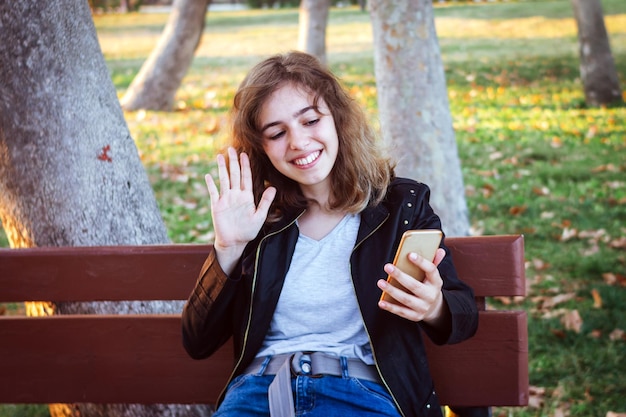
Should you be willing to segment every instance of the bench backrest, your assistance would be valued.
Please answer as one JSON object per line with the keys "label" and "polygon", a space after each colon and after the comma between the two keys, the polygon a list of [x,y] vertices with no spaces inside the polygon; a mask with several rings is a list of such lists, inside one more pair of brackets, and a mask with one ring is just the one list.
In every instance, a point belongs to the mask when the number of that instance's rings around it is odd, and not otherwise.
{"label": "bench backrest", "polygon": [[[181,345],[180,314],[155,314],[151,315],[60,315],[44,317],[0,316],[0,403],[214,403],[230,374],[233,361],[232,347],[228,345],[206,360],[194,361],[187,356]],[[0,249],[0,302],[56,301],[185,300],[193,287],[199,271],[209,249],[207,245],[176,245],[155,246],[65,247],[20,249]],[[528,370],[527,319],[525,311],[497,311],[488,309],[480,312],[479,328],[475,337],[460,344],[440,347],[427,343],[429,361],[442,403],[459,406],[507,406],[526,405],[528,400]],[[459,275],[474,288],[479,306],[484,307],[484,296],[525,296],[523,236],[499,236],[447,238]]]}

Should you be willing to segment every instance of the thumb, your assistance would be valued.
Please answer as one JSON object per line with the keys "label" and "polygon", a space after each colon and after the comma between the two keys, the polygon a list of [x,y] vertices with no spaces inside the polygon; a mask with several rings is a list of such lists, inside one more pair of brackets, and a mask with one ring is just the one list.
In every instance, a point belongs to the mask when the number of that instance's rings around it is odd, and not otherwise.
{"label": "thumb", "polygon": [[261,199],[257,208],[257,214],[261,214],[266,219],[270,207],[276,195],[277,191],[275,187],[269,187],[262,193]]}
{"label": "thumb", "polygon": [[445,250],[441,248],[438,248],[435,254],[435,256],[433,262],[436,265],[434,266],[438,266],[441,262],[445,256],[446,254]]}

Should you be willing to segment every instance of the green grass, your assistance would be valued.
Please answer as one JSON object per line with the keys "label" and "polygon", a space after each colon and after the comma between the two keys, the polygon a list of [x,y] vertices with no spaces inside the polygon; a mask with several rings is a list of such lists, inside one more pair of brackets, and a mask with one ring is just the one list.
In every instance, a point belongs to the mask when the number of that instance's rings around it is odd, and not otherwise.
{"label": "green grass", "polygon": [[[618,330],[626,331],[626,245],[622,239],[626,234],[626,108],[586,109],[579,77],[576,30],[569,0],[556,1],[464,4],[455,3],[436,8],[436,22],[446,73],[450,102],[461,160],[473,232],[480,234],[524,233],[530,294],[523,300],[491,300],[498,308],[525,308],[529,314],[530,383],[533,387],[535,407],[494,409],[494,416],[551,416],[558,412],[575,417],[605,417],[609,411],[626,413],[623,397],[626,392],[626,342]],[[127,113],[127,121],[149,175],[172,241],[206,243],[212,239],[208,197],[203,181],[204,173],[212,171],[215,151],[221,147],[226,134],[226,113],[237,85],[251,65],[267,54],[293,48],[297,33],[297,10],[211,13],[198,54],[178,94],[178,110],[172,113],[144,112]],[[376,95],[368,14],[353,8],[332,10],[328,46],[330,64],[376,121]],[[98,16],[95,20],[103,50],[118,92],[122,95],[156,41],[168,16],[134,14],[127,16]],[[604,0],[605,18],[623,90],[626,86],[626,3],[622,0]],[[583,323],[578,331],[567,329],[562,320],[577,309]],[[0,406],[0,417],[43,414],[21,414]],[[559,293],[569,297],[553,306]],[[8,246],[5,235],[0,233],[0,246]]]}

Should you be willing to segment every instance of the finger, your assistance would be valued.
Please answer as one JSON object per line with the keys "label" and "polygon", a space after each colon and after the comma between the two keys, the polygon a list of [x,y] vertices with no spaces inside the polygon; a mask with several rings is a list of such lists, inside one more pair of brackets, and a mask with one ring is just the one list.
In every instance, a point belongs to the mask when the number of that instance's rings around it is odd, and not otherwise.
{"label": "finger", "polygon": [[241,171],[236,150],[230,146],[228,149],[229,162],[230,184],[230,188],[234,190],[239,190],[241,181]]}
{"label": "finger", "polygon": [[230,181],[228,171],[226,167],[226,162],[224,156],[221,154],[217,155],[218,174],[220,185],[220,192],[222,195],[229,190],[230,186]]}
{"label": "finger", "polygon": [[252,176],[249,157],[245,152],[242,152],[240,156],[241,169],[242,189],[247,190],[252,190],[253,188]]}
{"label": "finger", "polygon": [[[409,256],[409,260],[423,270],[425,274],[425,277],[422,283],[425,284],[433,284],[439,286],[443,283],[439,273],[437,266],[433,263],[415,253],[411,253]],[[443,249],[438,249],[435,256],[435,260],[437,260],[437,256],[441,256],[440,250],[442,251],[445,257],[445,252]]]}
{"label": "finger", "polygon": [[441,262],[445,256],[446,254],[445,250],[441,248],[438,248],[436,252],[435,257],[433,261],[434,265],[438,266]]}
{"label": "finger", "polygon": [[391,264],[385,264],[384,269],[396,282],[400,284],[400,288],[385,282],[379,284],[379,287],[383,286],[387,287],[384,290],[392,297],[399,302],[407,306],[411,302],[410,298],[419,294],[420,288],[423,284],[411,276],[405,273],[395,266]]}
{"label": "finger", "polygon": [[215,183],[215,182],[210,174],[206,174],[205,176],[205,180],[210,197],[211,201],[216,202],[219,198],[219,192]]}
{"label": "finger", "polygon": [[427,275],[437,269],[434,263],[416,253],[409,253],[409,260],[414,264],[424,271]]}
{"label": "finger", "polygon": [[[386,264],[384,270],[390,275],[408,291],[414,294],[418,294],[422,285],[423,285],[421,281],[415,277],[408,274],[396,266],[391,264]],[[415,262],[409,257],[414,264]]]}
{"label": "finger", "polygon": [[400,298],[402,292],[390,285],[384,280],[380,279],[377,283],[379,287],[387,292],[389,296],[393,298],[395,302],[380,300],[378,303],[379,308],[397,315],[399,316],[416,322],[422,320],[422,315],[417,311],[410,307],[402,301],[392,296],[392,292]]}

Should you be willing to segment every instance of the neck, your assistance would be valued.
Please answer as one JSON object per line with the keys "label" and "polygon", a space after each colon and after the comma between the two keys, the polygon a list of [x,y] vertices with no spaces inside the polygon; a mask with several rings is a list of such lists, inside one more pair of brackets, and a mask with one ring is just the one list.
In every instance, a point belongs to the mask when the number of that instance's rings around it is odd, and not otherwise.
{"label": "neck", "polygon": [[310,201],[308,210],[317,210],[323,212],[330,212],[334,211],[330,209],[331,192],[329,186],[323,186],[319,185],[317,186],[301,186],[302,194]]}

